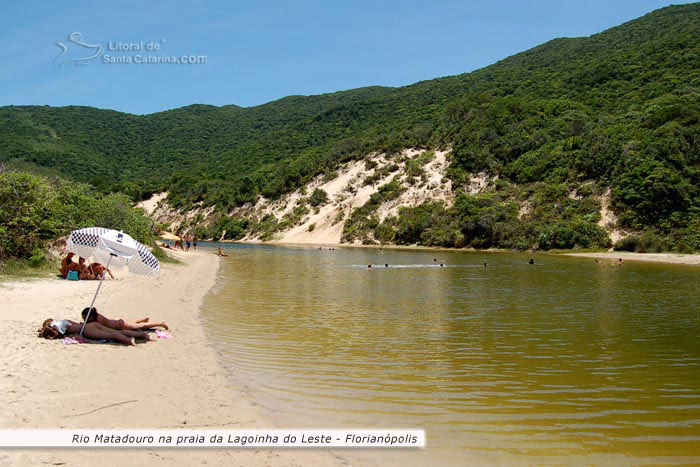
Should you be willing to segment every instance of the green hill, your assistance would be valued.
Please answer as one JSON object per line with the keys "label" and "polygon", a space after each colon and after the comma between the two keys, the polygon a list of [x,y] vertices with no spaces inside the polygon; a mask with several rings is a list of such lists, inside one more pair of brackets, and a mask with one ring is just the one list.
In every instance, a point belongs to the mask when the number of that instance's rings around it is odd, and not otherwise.
{"label": "green hill", "polygon": [[[394,154],[407,147],[452,148],[449,176],[461,202],[439,215],[425,207],[421,213],[405,211],[403,217],[420,223],[432,216],[454,235],[399,237],[401,219],[385,226],[390,232],[384,241],[448,244],[461,235],[463,243],[479,246],[604,246],[607,241],[595,228],[595,209],[580,207],[611,189],[613,210],[619,215],[619,226],[640,235],[628,247],[700,250],[700,239],[693,233],[700,224],[700,40],[700,4],[667,7],[587,38],[557,39],[471,73],[426,81],[399,88],[372,87],[315,96],[291,96],[256,107],[194,105],[165,112],[141,116],[85,107],[12,106],[0,108],[0,160],[22,169],[56,174],[92,184],[100,191],[121,191],[138,200],[163,189],[169,191],[171,205],[187,209],[197,203],[216,206],[221,214],[263,195],[270,198],[295,189],[322,172],[331,173],[341,162],[362,158],[375,150]],[[478,172],[499,177],[488,201],[471,199],[462,192],[469,174]],[[530,214],[530,224],[504,207],[526,202],[541,206]],[[581,204],[568,203],[572,191],[585,194]],[[497,210],[499,221],[478,214],[483,210]],[[481,219],[488,227],[467,227]],[[580,240],[579,231],[587,232],[588,242]]]}

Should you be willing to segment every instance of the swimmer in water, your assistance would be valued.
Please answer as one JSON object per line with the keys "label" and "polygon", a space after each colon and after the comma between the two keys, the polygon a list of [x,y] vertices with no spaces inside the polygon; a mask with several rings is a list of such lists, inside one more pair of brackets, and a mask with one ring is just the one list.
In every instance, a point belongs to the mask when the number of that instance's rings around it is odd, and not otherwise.
{"label": "swimmer in water", "polygon": [[535,263],[533,258],[530,258],[528,264],[532,265],[536,264]]}
{"label": "swimmer in water", "polygon": [[388,268],[390,266],[387,264],[385,264],[385,268]]}

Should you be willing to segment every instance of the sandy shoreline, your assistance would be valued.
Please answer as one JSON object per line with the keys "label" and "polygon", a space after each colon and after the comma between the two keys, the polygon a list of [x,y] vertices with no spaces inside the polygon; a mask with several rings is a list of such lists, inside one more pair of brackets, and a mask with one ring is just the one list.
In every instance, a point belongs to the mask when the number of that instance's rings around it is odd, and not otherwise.
{"label": "sandy shoreline", "polygon": [[570,252],[572,253],[560,253],[566,256],[572,256],[593,258],[613,260],[621,258],[625,261],[636,261],[655,262],[690,265],[700,265],[700,255],[694,254],[653,253],[608,252],[582,253]]}
{"label": "sandy shoreline", "polygon": [[[207,340],[199,320],[199,308],[206,293],[215,283],[219,258],[209,252],[175,253],[185,261],[182,265],[164,264],[160,278],[136,276],[125,271],[117,273],[117,281],[106,281],[95,306],[106,315],[134,319],[147,315],[153,320],[165,320],[171,328],[173,339],[159,339],[132,347],[107,344],[66,345],[36,337],[36,330],[45,318],[79,320],[79,311],[90,302],[97,283],[90,281],[69,282],[56,279],[48,279],[0,284],[0,299],[7,328],[3,332],[4,347],[0,365],[0,405],[3,409],[0,428],[274,428],[273,424],[261,418],[254,407],[232,387]],[[342,462],[331,454],[320,451],[281,450],[169,449],[91,450],[69,449],[0,450],[0,466],[69,465],[73,466],[148,465],[334,465]]]}

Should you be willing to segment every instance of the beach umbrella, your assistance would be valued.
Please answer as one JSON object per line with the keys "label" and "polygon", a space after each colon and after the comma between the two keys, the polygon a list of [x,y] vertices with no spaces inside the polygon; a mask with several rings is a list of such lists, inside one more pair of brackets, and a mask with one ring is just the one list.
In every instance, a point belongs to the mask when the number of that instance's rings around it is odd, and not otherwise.
{"label": "beach umbrella", "polygon": [[160,236],[160,238],[167,240],[179,240],[179,237],[169,232],[163,232]]}
{"label": "beach umbrella", "polygon": [[[153,255],[147,247],[135,240],[130,236],[120,231],[98,227],[92,227],[72,231],[67,242],[67,250],[85,258],[92,257],[95,262],[106,264],[106,268],[113,267],[121,268],[126,266],[132,274],[159,276],[159,262]],[[105,275],[103,273],[81,330],[81,336],[91,311],[101,287]]]}

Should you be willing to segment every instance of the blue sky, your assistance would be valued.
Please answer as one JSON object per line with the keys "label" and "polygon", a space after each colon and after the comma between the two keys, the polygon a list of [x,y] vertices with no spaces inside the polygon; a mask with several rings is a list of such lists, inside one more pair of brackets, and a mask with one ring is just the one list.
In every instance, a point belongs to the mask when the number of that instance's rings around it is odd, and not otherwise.
{"label": "blue sky", "polygon": [[[140,114],[161,111],[195,103],[254,106],[289,95],[310,95],[373,85],[400,86],[426,79],[469,72],[557,37],[588,36],[670,4],[662,1],[636,0],[525,1],[521,0],[463,1],[364,1],[344,2],[322,1],[275,2],[246,1],[168,2],[147,1],[95,2],[13,2],[4,4],[0,24],[0,105],[86,105]],[[206,64],[103,64],[105,54],[113,57],[206,56]],[[91,56],[67,41],[68,34],[80,31],[84,43],[103,46],[102,55],[87,64],[58,66],[58,62]],[[158,43],[161,50],[118,52],[105,50],[109,43]],[[67,44],[68,52],[54,62],[62,50],[56,42]]]}

